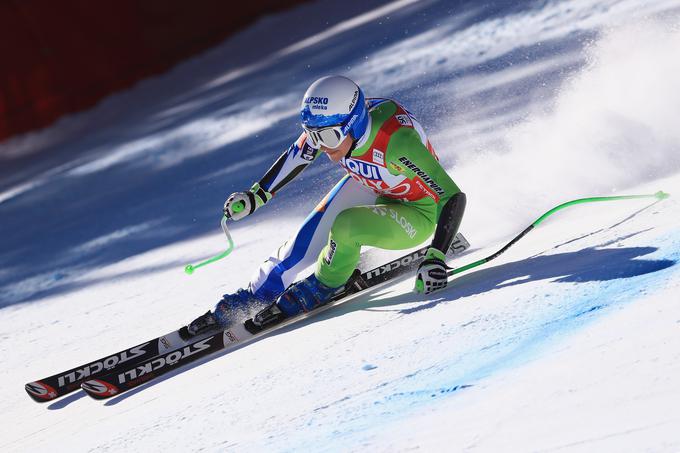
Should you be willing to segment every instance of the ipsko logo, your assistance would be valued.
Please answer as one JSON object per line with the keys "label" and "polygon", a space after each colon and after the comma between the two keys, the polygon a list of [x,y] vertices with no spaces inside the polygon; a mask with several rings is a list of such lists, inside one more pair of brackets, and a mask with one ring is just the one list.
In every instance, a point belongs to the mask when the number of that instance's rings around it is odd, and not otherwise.
{"label": "ipsko logo", "polygon": [[308,105],[312,110],[327,110],[328,108],[329,99],[326,97],[321,97],[312,96],[305,98],[304,103]]}

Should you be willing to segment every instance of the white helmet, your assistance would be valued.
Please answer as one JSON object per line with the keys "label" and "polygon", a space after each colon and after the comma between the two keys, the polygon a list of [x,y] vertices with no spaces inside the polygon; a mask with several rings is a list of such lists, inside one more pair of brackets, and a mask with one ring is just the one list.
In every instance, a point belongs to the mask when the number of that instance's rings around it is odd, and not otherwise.
{"label": "white helmet", "polygon": [[355,141],[362,137],[366,130],[368,122],[368,114],[363,92],[353,81],[343,76],[334,75],[321,78],[310,85],[304,96],[301,108],[301,118],[302,126],[307,132],[312,144],[316,146],[323,145],[329,148],[336,148],[345,138],[349,133]]}

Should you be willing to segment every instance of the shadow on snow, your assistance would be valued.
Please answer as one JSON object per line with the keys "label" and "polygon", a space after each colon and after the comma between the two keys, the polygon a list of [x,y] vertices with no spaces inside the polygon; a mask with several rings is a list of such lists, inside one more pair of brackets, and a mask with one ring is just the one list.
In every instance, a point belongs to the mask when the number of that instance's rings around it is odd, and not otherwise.
{"label": "shadow on snow", "polygon": [[[556,283],[577,283],[602,282],[635,277],[659,271],[675,265],[676,261],[665,259],[640,259],[644,256],[657,251],[656,247],[638,247],[604,248],[591,247],[574,252],[561,253],[534,257],[475,271],[454,279],[447,288],[436,294],[438,298],[415,307],[398,310],[403,314],[409,314],[433,308],[442,303],[454,302],[461,299],[495,290],[543,280],[551,280]],[[378,299],[360,301],[349,306],[344,310],[351,311],[418,302],[423,297],[415,294],[409,294],[392,297],[382,297]]]}
{"label": "shadow on snow", "polygon": [[[473,272],[456,279],[452,285],[438,293],[443,297],[411,308],[400,309],[399,313],[406,315],[434,308],[441,303],[453,303],[466,297],[504,288],[544,280],[551,280],[556,283],[576,283],[603,282],[636,277],[666,269],[676,264],[676,261],[664,259],[640,259],[658,250],[653,247],[625,247],[613,249],[591,247],[577,251],[544,256],[537,256]],[[319,322],[360,310],[366,310],[408,303],[418,302],[422,296],[411,294],[389,297],[369,298],[379,294],[385,287],[379,286],[365,293],[366,296],[331,309],[309,318],[264,335],[254,341],[286,333],[292,330],[304,327],[310,323]],[[106,402],[106,406],[115,405],[140,392],[184,372],[248,346],[253,342],[205,358],[181,368],[174,370],[163,376],[113,398]],[[84,396],[84,392],[79,392],[51,405],[48,409],[61,409]],[[617,301],[600,301],[595,305],[581,310],[571,316],[575,318],[600,309]]]}

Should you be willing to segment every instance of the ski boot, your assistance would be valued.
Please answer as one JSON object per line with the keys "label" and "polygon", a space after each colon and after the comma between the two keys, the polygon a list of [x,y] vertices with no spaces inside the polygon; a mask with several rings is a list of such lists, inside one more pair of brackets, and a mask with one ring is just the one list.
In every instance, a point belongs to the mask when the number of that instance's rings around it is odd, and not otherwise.
{"label": "ski boot", "polygon": [[256,333],[271,326],[279,323],[285,319],[295,316],[303,312],[308,312],[329,302],[344,289],[344,285],[339,287],[333,288],[327,286],[322,283],[313,274],[308,277],[289,286],[279,297],[276,302],[270,305],[256,314],[252,319],[246,321],[245,326],[251,333]]}
{"label": "ski boot", "polygon": [[344,289],[344,285],[339,287],[332,288],[322,283],[316,278],[315,274],[311,274],[310,276],[289,286],[281,295],[278,299],[276,303],[283,314],[289,317],[297,315],[302,312],[308,312],[331,301],[334,296]]}
{"label": "ski boot", "polygon": [[218,302],[213,312],[209,311],[195,319],[185,328],[181,329],[180,334],[185,339],[225,329],[235,321],[240,312],[246,312],[254,306],[262,305],[266,302],[258,298],[248,289],[239,289],[236,293],[223,295],[222,299]]}

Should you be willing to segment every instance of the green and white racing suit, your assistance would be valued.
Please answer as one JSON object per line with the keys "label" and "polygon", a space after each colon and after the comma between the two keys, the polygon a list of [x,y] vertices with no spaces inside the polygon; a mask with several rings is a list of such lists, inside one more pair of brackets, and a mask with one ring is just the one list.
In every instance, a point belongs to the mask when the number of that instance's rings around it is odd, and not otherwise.
{"label": "green and white racing suit", "polygon": [[[308,217],[295,235],[265,261],[251,281],[250,288],[256,296],[266,300],[274,300],[286,287],[299,278],[298,274],[316,260],[316,275],[319,281],[330,287],[339,287],[347,281],[357,264],[362,246],[371,246],[383,249],[398,250],[412,248],[424,242],[432,235],[445,203],[460,190],[442,167],[421,125],[404,107],[390,99],[368,98],[369,124],[365,133],[340,163],[347,173],[324,198]],[[281,156],[260,181],[252,187],[259,207],[269,201],[279,191],[322,153],[311,146],[304,133]],[[432,249],[433,256],[443,259],[443,253]]]}

